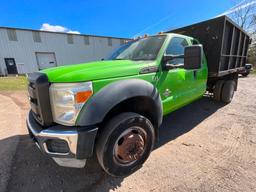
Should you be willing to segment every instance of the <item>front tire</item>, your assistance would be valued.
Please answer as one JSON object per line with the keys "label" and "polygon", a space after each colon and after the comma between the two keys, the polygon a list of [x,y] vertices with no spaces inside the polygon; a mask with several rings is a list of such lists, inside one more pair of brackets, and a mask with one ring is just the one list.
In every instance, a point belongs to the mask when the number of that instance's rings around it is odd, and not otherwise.
{"label": "front tire", "polygon": [[151,122],[145,117],[136,113],[127,112],[116,116],[109,121],[103,128],[96,145],[96,152],[98,160],[102,168],[109,174],[116,177],[129,175],[139,169],[147,159],[153,149],[155,138],[154,128]]}

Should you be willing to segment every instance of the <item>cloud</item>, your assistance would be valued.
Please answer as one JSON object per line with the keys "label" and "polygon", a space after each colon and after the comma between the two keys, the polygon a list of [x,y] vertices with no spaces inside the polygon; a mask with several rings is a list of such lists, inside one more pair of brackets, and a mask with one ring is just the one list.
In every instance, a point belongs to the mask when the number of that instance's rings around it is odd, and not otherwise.
{"label": "cloud", "polygon": [[40,30],[44,31],[59,32],[69,33],[76,34],[80,34],[80,32],[78,31],[74,31],[62,26],[56,25],[52,25],[47,23],[43,23],[40,29]]}
{"label": "cloud", "polygon": [[78,31],[73,31],[71,30],[66,33],[79,34],[81,33]]}
{"label": "cloud", "polygon": [[256,4],[256,0],[246,3],[243,3],[246,1],[243,1],[237,5],[228,10],[223,13],[217,16],[219,16],[228,15],[233,13],[239,10],[244,9],[248,7]]}

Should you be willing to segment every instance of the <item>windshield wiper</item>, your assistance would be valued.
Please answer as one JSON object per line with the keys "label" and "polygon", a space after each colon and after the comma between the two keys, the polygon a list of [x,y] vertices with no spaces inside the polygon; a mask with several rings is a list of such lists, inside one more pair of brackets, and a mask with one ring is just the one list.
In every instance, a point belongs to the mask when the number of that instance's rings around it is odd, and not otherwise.
{"label": "windshield wiper", "polygon": [[131,60],[138,61],[146,61],[153,60],[155,59],[142,58],[135,58]]}

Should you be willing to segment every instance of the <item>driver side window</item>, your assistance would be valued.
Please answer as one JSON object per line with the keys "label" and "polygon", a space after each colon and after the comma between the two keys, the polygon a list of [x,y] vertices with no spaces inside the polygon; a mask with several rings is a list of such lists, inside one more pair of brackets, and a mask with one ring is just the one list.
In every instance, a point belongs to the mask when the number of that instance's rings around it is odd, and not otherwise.
{"label": "driver side window", "polygon": [[[179,37],[174,37],[170,42],[166,50],[166,54],[169,55],[174,55],[172,56],[180,55],[184,55],[184,49],[187,45],[188,47],[188,43],[186,39]],[[175,58],[168,62],[170,64],[184,64],[184,58]]]}

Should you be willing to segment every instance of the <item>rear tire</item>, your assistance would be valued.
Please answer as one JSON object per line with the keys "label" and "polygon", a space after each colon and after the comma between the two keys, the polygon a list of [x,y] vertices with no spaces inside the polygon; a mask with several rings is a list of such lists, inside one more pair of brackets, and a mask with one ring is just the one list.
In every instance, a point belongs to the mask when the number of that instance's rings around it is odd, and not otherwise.
{"label": "rear tire", "polygon": [[223,81],[225,80],[219,80],[215,85],[213,92],[213,96],[214,100],[218,101],[222,101],[221,100],[222,89],[225,82]]}
{"label": "rear tire", "polygon": [[109,175],[119,177],[128,175],[132,173],[141,168],[143,164],[149,156],[153,148],[155,139],[155,135],[154,128],[150,121],[145,117],[136,113],[127,112],[116,116],[109,121],[103,128],[98,140],[96,144],[96,154],[100,165]]}
{"label": "rear tire", "polygon": [[221,100],[225,103],[230,103],[232,100],[234,93],[236,85],[235,81],[231,80],[229,80],[225,82],[222,90],[222,95]]}

